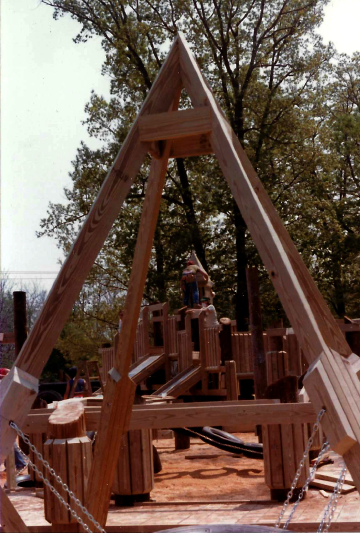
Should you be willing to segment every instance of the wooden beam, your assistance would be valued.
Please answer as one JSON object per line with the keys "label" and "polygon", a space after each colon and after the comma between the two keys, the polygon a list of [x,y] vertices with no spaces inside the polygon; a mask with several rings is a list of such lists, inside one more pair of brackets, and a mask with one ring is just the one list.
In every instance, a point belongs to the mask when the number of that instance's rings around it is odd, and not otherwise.
{"label": "wooden beam", "polygon": [[8,375],[1,381],[0,394],[0,403],[1,407],[0,414],[1,423],[0,440],[0,454],[2,463],[12,448],[16,435],[15,431],[9,427],[9,422],[13,421],[21,428],[25,422],[27,414],[31,407],[38,393],[38,380],[32,376],[15,366],[14,365]]}
{"label": "wooden beam", "polygon": [[329,346],[344,356],[349,356],[351,352],[345,340],[312,278],[302,260],[241,145],[231,128],[200,71],[185,39],[180,32],[179,37],[180,63],[183,73],[183,82],[194,107],[210,107],[212,111],[213,123],[211,142],[216,156],[244,219],[281,300],[288,317],[297,335],[301,346],[311,363]]}
{"label": "wooden beam", "polygon": [[3,344],[14,344],[15,342],[15,336],[14,332],[3,332],[5,333],[0,333],[0,343]]}
{"label": "wooden beam", "polygon": [[[213,126],[211,141],[217,158],[235,199],[295,332],[301,347],[309,363],[314,363],[321,357],[325,374],[330,381],[334,397],[327,397],[327,411],[324,417],[324,428],[331,426],[330,414],[333,409],[333,401],[339,399],[337,419],[345,414],[350,425],[338,446],[342,447],[348,436],[352,438],[351,431],[355,436],[356,446],[360,446],[360,411],[358,406],[360,402],[360,385],[353,369],[346,369],[341,359],[350,356],[352,352],[299,254],[254,170],[239,141],[233,132],[200,71],[183,36],[179,33],[180,64],[182,70],[187,74],[183,76],[185,88],[195,107],[209,106],[212,110]],[[359,462],[349,448],[344,459],[360,491]],[[325,397],[326,393],[325,376],[323,372],[317,385]],[[332,432],[333,438],[330,443],[336,447],[336,432]],[[316,397],[313,404],[319,407]]]}
{"label": "wooden beam", "polygon": [[[60,272],[53,285],[42,310],[23,347],[15,363],[17,367],[38,379],[61,332],[75,301],[92,266],[103,244],[139,170],[147,151],[139,139],[139,117],[135,122],[121,148],[114,163],[105,180],[90,212]],[[172,103],[181,83],[179,72],[178,42],[175,41],[164,64],[159,73],[140,111],[139,116],[167,111]],[[9,434],[13,441],[14,432],[5,424],[1,429],[2,443]],[[26,415],[32,403],[24,401],[19,408],[18,419],[22,414]],[[7,411],[3,404],[4,398],[0,399],[0,412],[3,417],[8,418]],[[7,388],[4,383],[10,378],[8,374],[2,381],[2,389]]]}
{"label": "wooden beam", "polygon": [[0,493],[0,522],[2,530],[7,533],[28,533],[29,531],[18,512],[13,505],[2,487],[1,486]]}
{"label": "wooden beam", "polygon": [[[137,326],[153,241],[162,195],[170,150],[170,140],[165,145],[163,158],[159,160],[154,159],[151,165],[135,251],[124,311],[123,323],[116,349],[114,368],[110,370],[105,392],[93,463],[89,479],[87,503],[89,511],[101,525],[105,526],[115,469],[119,454],[122,436],[129,428],[131,413],[131,406],[133,402],[135,390],[135,384],[128,376],[136,333]],[[177,108],[180,96],[180,87],[173,104]]]}
{"label": "wooden beam", "polygon": [[206,134],[212,131],[212,125],[211,112],[210,108],[197,108],[178,111],[170,111],[166,113],[154,114],[147,116],[140,117],[139,124],[140,141],[145,142],[151,142],[160,140],[177,139],[190,136]]}
{"label": "wooden beam", "polygon": [[[164,404],[142,405],[133,406],[129,429],[165,429],[175,427],[198,427],[202,425],[218,425],[239,423],[260,424],[265,424],[270,421],[275,424],[295,422],[304,423],[311,423],[315,421],[316,417],[315,411],[311,403],[307,402],[296,404],[281,404],[271,400],[256,401],[250,400],[249,401],[199,402],[192,404]],[[30,413],[23,427],[23,431],[34,434],[46,432],[47,423],[52,410],[48,409],[38,414],[39,409]],[[90,431],[98,431],[101,417],[101,408],[96,406],[85,407],[86,428]]]}
{"label": "wooden beam", "polygon": [[213,154],[213,149],[210,142],[209,135],[207,134],[200,134],[179,139],[175,139],[172,143],[170,154],[170,158],[180,158],[200,156]]}

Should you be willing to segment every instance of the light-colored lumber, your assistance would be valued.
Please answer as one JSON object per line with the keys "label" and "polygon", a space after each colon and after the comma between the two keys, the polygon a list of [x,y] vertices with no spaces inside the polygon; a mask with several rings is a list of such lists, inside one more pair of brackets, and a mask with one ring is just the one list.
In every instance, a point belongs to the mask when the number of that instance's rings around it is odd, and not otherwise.
{"label": "light-colored lumber", "polygon": [[[326,416],[323,417],[322,424],[328,439],[333,450],[340,454],[344,454],[348,450],[357,442],[356,437],[340,402],[338,398],[337,392],[334,388],[324,368],[323,362],[320,359],[312,368],[310,373],[308,373],[304,380],[305,387],[312,401],[319,410],[325,405],[327,408]],[[318,387],[321,382],[325,386]]]}
{"label": "light-colored lumber", "polygon": [[[315,475],[315,479],[322,480],[337,482],[340,473],[339,471],[335,472],[328,472],[322,471],[321,469],[317,471]],[[350,474],[347,473],[344,478],[344,482],[349,485],[354,485],[354,482]]]}
{"label": "light-colored lumber", "polygon": [[[183,79],[185,87],[195,107],[210,106],[212,110],[213,128],[211,135],[211,142],[220,165],[253,239],[296,334],[301,347],[310,364],[321,356],[324,360],[324,365],[331,378],[335,399],[339,399],[341,390],[331,372],[331,350],[344,357],[349,357],[351,350],[304,264],[238,140],[227,123],[197,65],[183,36],[179,35],[181,69],[185,70],[187,75]],[[342,414],[351,419],[352,433],[360,429],[360,420],[355,409],[350,405],[351,401],[341,398],[339,404]],[[348,456],[349,470],[358,468]],[[325,390],[325,382],[319,381],[319,389]],[[332,398],[329,405],[325,406],[332,410]]]}
{"label": "light-colored lumber", "polygon": [[[317,479],[315,479],[310,482],[310,487],[311,487],[328,490],[332,492],[333,492],[336,485],[336,482]],[[356,488],[356,487],[352,485],[348,485],[347,483],[344,483],[340,492],[340,494],[347,494],[357,489]]]}
{"label": "light-colored lumber", "polygon": [[1,382],[0,393],[0,417],[1,421],[0,442],[1,463],[6,458],[13,446],[15,440],[16,434],[14,430],[10,428],[9,422],[13,421],[21,428],[26,419],[27,414],[31,407],[35,399],[38,392],[38,380],[20,368],[13,366],[11,370]]}
{"label": "light-colored lumber", "polygon": [[234,135],[201,73],[182,34],[179,37],[180,60],[181,68],[186,72],[183,81],[194,107],[210,106],[212,110],[213,126],[211,141],[217,158],[235,199],[251,233],[253,239],[268,271],[283,304],[285,310],[303,348],[309,347],[309,357],[314,361],[327,345],[345,356],[350,354],[348,346],[336,323],[296,249],[238,140]]}
{"label": "light-colored lumber", "polygon": [[211,111],[209,108],[198,108],[176,111],[171,111],[154,115],[153,114],[146,116],[140,117],[139,124],[140,140],[143,142],[148,142],[160,140],[176,139],[196,135],[210,133],[212,128]]}
{"label": "light-colored lumber", "polygon": [[210,142],[208,134],[202,134],[198,135],[193,135],[190,137],[186,137],[173,140],[171,149],[170,154],[170,158],[179,158],[192,157],[212,154],[213,150]]}
{"label": "light-colored lumber", "polygon": [[[115,467],[118,457],[122,435],[129,429],[131,409],[134,397],[134,384],[128,376],[137,326],[137,320],[140,310],[154,235],[162,194],[171,144],[167,141],[162,160],[152,160],[140,224],[124,311],[124,317],[117,350],[116,350],[114,367],[110,372],[112,379],[108,379],[108,383],[106,387],[98,435],[95,447],[95,455],[89,481],[87,501],[89,511],[101,525],[105,526]],[[180,95],[179,89],[173,105],[177,107]]]}
{"label": "light-colored lumber", "polygon": [[[152,428],[161,429],[176,427],[198,427],[202,425],[218,425],[238,423],[251,424],[266,424],[271,420],[274,424],[283,423],[315,423],[316,415],[311,403],[291,404],[280,404],[263,400],[259,403],[250,399],[248,403],[240,402],[211,402],[190,404],[164,404],[158,405],[134,406],[129,424],[130,429]],[[24,431],[30,430],[34,433],[46,430],[49,414],[30,414],[24,427]],[[98,407],[85,408],[86,425],[88,430],[98,430],[102,410]]]}
{"label": "light-colored lumber", "polygon": [[0,522],[2,530],[6,533],[28,533],[29,530],[22,519],[18,512],[13,505],[2,487],[0,489]]}

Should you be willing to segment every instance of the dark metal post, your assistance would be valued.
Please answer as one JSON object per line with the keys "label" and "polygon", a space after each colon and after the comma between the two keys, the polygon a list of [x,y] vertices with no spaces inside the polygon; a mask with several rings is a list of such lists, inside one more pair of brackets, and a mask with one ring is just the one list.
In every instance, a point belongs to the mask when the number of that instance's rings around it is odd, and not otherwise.
{"label": "dark metal post", "polygon": [[19,354],[24,343],[27,337],[27,325],[26,302],[26,292],[20,291],[14,291],[13,294],[14,323],[15,349],[15,357]]}

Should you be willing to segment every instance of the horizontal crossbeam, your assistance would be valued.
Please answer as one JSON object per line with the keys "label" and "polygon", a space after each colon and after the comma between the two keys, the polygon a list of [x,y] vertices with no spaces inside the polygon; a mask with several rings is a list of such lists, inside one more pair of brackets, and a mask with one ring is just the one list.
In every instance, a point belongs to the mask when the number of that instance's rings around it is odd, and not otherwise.
{"label": "horizontal crossbeam", "polygon": [[209,107],[201,107],[200,108],[177,111],[171,111],[166,113],[154,114],[147,116],[143,116],[139,118],[139,125],[140,141],[145,142],[149,142],[172,139],[176,139],[210,133],[212,129],[211,112]]}
{"label": "horizontal crossbeam", "polygon": [[[312,423],[317,419],[311,403],[285,404],[279,404],[238,405],[231,402],[216,402],[223,405],[215,405],[207,406],[203,404],[187,406],[183,404],[145,406],[141,405],[133,407],[130,429],[162,429],[184,427],[200,427],[208,425],[235,425],[239,423],[256,425],[268,424],[271,420],[271,424]],[[23,427],[24,432],[33,433],[46,433],[47,422],[52,410],[48,409],[41,413],[31,411]],[[101,407],[85,407],[86,427],[88,431],[94,431],[98,429]]]}

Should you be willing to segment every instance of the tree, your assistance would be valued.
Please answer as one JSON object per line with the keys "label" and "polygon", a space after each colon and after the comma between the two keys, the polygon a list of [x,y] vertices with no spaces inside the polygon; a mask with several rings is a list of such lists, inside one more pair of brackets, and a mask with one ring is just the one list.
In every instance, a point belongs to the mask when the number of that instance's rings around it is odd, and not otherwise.
{"label": "tree", "polygon": [[[73,163],[73,189],[65,191],[69,205],[50,205],[47,218],[41,221],[41,233],[56,237],[60,247],[68,251],[80,223],[87,214],[99,188],[165,57],[167,50],[162,43],[171,41],[179,30],[184,32],[194,51],[201,68],[284,221],[309,267],[316,267],[322,253],[328,259],[331,249],[321,250],[315,241],[317,232],[309,227],[309,220],[321,219],[326,185],[332,179],[323,164],[328,150],[323,143],[323,131],[330,127],[327,101],[334,51],[331,46],[325,47],[316,31],[322,19],[325,0],[242,0],[224,1],[174,0],[170,1],[72,0],[41,0],[45,4],[53,7],[55,19],[68,14],[81,25],[74,42],[85,42],[94,35],[101,36],[106,58],[102,72],[110,78],[112,96],[109,102],[93,92],[86,107],[87,117],[85,123],[90,134],[104,141],[104,148],[94,151],[82,144]],[[144,297],[149,302],[168,297],[173,306],[179,303],[178,278],[183,261],[191,249],[195,249],[205,268],[211,265],[210,273],[217,286],[217,307],[221,314],[230,314],[233,305],[239,329],[246,329],[248,312],[245,267],[260,262],[241,215],[213,157],[173,161],[169,167]],[[122,291],[127,285],[149,166],[144,165],[93,269],[88,283],[104,284]],[[271,317],[282,309],[272,292],[265,315]],[[262,285],[264,293],[270,295],[269,282],[263,270]],[[189,102],[183,94],[182,107]],[[314,192],[320,196],[314,205]],[[332,285],[327,275],[326,288]]]}

